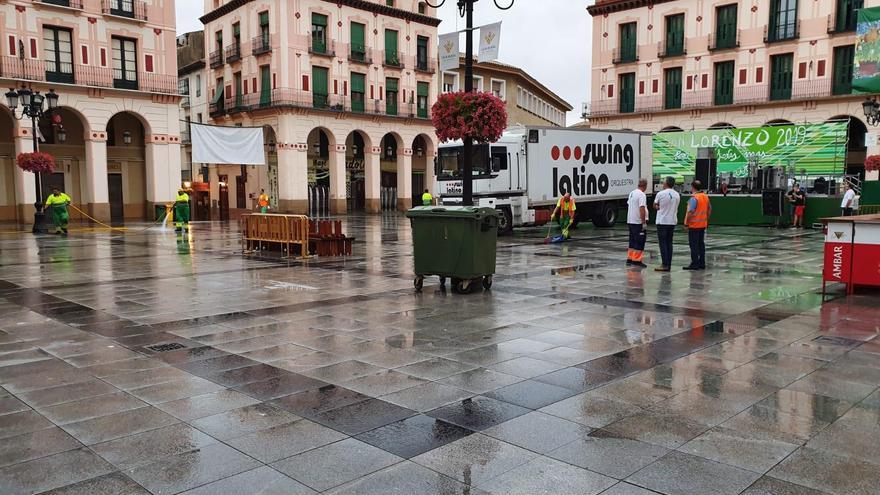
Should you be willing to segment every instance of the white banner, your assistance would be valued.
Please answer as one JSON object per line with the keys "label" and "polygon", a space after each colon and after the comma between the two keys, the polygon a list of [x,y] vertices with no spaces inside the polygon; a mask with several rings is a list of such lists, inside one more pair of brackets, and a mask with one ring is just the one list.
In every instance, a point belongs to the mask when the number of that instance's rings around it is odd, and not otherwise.
{"label": "white banner", "polygon": [[440,71],[456,71],[459,67],[459,32],[455,32],[444,34],[439,36],[439,48],[438,50]]}
{"label": "white banner", "polygon": [[226,127],[203,125],[192,123],[191,128],[192,152],[192,162],[207,164],[262,165],[266,165],[265,158],[263,128]]}
{"label": "white banner", "polygon": [[487,25],[480,27],[480,39],[478,57],[478,62],[490,62],[499,58],[501,22]]}

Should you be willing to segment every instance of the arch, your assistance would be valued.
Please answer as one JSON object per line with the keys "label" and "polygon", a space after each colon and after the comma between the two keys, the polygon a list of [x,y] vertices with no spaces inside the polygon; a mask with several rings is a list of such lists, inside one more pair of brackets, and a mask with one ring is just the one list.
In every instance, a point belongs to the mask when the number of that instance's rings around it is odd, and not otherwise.
{"label": "arch", "polygon": [[[349,210],[362,211],[367,208],[367,193],[368,183],[370,187],[379,178],[374,175],[380,173],[371,166],[368,167],[368,160],[372,160],[372,141],[365,131],[355,128],[346,135],[345,146],[346,152],[345,163],[347,207]],[[372,172],[373,177],[366,177]]]}
{"label": "arch", "polygon": [[121,111],[112,115],[106,123],[107,177],[95,179],[108,183],[109,220],[116,224],[123,223],[127,220],[136,220],[149,219],[148,204],[148,191],[156,179],[148,170],[152,165],[148,163],[147,150],[149,131],[144,118],[137,113],[128,111]]}
{"label": "arch", "polygon": [[782,125],[792,125],[794,124],[790,121],[786,119],[775,119],[767,122],[762,125],[762,127],[768,127]]}
{"label": "arch", "polygon": [[733,125],[725,122],[718,122],[708,127],[708,130],[733,129],[737,128]]}
{"label": "arch", "polygon": [[413,153],[412,158],[412,206],[419,206],[422,204],[421,199],[422,194],[426,190],[430,192],[433,188],[433,168],[434,144],[430,137],[423,133],[419,133],[412,139],[411,148]]}
{"label": "arch", "polygon": [[109,126],[114,117],[123,114],[127,115],[137,120],[144,129],[144,134],[148,135],[152,134],[152,127],[149,121],[143,115],[136,111],[128,109],[120,109],[110,115],[103,127],[109,132]]}
{"label": "arch", "polygon": [[[15,163],[15,138],[18,122],[6,106],[2,106],[0,113],[0,176],[6,185],[15,184],[15,176],[17,167]],[[16,189],[12,187],[1,187],[0,192],[0,221],[12,221],[17,220],[17,204],[26,202],[18,198]]]}
{"label": "arch", "polygon": [[84,145],[85,141],[89,139],[89,125],[83,114],[77,110],[70,107],[58,107],[50,114],[46,114],[38,122],[39,129],[43,139],[40,145]]}
{"label": "arch", "polygon": [[662,128],[659,132],[683,132],[683,129],[679,127],[675,126],[667,126]]}
{"label": "arch", "polygon": [[258,175],[258,187],[261,192],[265,191],[269,197],[269,205],[272,210],[277,210],[279,206],[278,202],[280,195],[278,173],[278,160],[277,145],[278,143],[277,134],[274,129],[270,124],[263,125],[264,141],[264,148],[266,151],[266,167],[258,167],[259,171]]}
{"label": "arch", "polygon": [[847,121],[845,171],[848,175],[858,175],[863,181],[865,172],[864,162],[867,154],[866,140],[866,135],[868,131],[867,126],[860,118],[849,115],[837,115],[826,120],[826,122],[843,121]]}

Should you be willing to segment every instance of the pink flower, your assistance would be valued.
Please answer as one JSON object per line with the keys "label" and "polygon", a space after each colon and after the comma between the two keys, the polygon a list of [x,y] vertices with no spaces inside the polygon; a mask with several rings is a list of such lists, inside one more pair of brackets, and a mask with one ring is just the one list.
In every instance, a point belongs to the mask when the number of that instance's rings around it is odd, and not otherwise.
{"label": "pink flower", "polygon": [[47,153],[39,152],[35,152],[31,153],[20,153],[17,157],[17,165],[23,170],[34,173],[53,173],[55,170],[55,161],[53,156]]}

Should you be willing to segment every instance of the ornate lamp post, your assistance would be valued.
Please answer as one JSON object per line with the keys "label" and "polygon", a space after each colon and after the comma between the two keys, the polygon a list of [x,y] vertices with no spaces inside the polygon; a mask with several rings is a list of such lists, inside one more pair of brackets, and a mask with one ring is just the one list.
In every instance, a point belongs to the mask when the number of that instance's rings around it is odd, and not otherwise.
{"label": "ornate lamp post", "polygon": [[[8,107],[16,119],[20,120],[30,116],[32,127],[33,152],[39,152],[38,133],[37,128],[39,119],[56,109],[59,96],[51,88],[47,94],[43,95],[38,91],[33,91],[25,87],[16,91],[13,87],[5,94]],[[33,233],[43,232],[43,210],[41,173],[35,173],[36,191],[36,197]],[[15,112],[20,104],[21,108],[20,116]],[[62,131],[65,139],[67,134]]]}
{"label": "ornate lamp post", "polygon": [[[464,88],[465,92],[473,92],[473,6],[479,0],[458,0],[457,4],[460,16],[465,18],[466,22],[465,35],[465,83]],[[462,191],[462,206],[473,206],[473,139],[465,136],[463,150]],[[515,0],[510,0],[510,4],[505,7],[501,6],[497,0],[493,0],[496,7],[501,10],[511,9]],[[441,0],[436,5],[429,0],[425,0],[427,5],[433,8],[438,8],[445,4],[447,0]]]}
{"label": "ornate lamp post", "polygon": [[880,122],[880,103],[878,103],[876,98],[867,98],[862,104],[867,123],[872,126],[877,126]]}

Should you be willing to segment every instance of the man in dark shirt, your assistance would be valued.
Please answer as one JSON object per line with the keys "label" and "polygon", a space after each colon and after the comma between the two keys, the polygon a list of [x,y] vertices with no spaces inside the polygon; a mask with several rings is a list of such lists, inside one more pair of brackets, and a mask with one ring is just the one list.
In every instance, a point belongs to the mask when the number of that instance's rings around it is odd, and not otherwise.
{"label": "man in dark shirt", "polygon": [[792,190],[788,194],[789,203],[792,203],[793,209],[792,228],[803,228],[803,217],[805,209],[806,195],[800,188],[799,184],[795,183]]}

